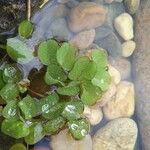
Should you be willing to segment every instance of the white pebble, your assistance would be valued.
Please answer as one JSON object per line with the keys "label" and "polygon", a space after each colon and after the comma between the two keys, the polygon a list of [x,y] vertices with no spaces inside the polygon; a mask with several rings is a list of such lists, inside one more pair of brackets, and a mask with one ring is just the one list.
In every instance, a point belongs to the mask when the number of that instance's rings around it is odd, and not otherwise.
{"label": "white pebble", "polygon": [[114,22],[114,26],[117,31],[121,37],[125,40],[129,40],[133,39],[134,35],[133,30],[133,20],[131,16],[131,15],[128,14],[128,13],[124,13],[120,15],[116,18],[115,18]]}
{"label": "white pebble", "polygon": [[134,41],[130,40],[131,41],[127,41],[122,44],[122,56],[127,57],[131,56],[134,51],[136,47],[136,43]]}

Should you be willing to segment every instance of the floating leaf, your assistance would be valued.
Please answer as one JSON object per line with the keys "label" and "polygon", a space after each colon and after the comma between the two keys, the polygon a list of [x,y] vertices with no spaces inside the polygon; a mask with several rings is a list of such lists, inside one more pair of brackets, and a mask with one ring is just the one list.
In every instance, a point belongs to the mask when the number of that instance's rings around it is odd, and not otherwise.
{"label": "floating leaf", "polygon": [[89,59],[88,57],[82,57],[78,58],[74,65],[73,69],[71,70],[69,74],[69,78],[72,80],[78,80],[84,71],[87,67],[87,65],[88,65],[90,60]]}
{"label": "floating leaf", "polygon": [[71,44],[67,43],[63,43],[63,44],[57,51],[57,60],[60,65],[61,65],[63,69],[68,71],[71,70],[74,64],[76,57],[76,50]]}
{"label": "floating leaf", "polygon": [[106,53],[100,50],[96,49],[95,48],[92,52],[92,60],[96,63],[98,68],[105,68],[107,65],[108,64],[107,57]]}
{"label": "floating leaf", "polygon": [[84,138],[89,132],[90,128],[89,122],[85,119],[81,119],[79,120],[71,121],[68,123],[69,129],[71,133],[75,139],[80,140]]}
{"label": "floating leaf", "polygon": [[69,85],[64,87],[59,87],[57,90],[58,94],[62,95],[73,96],[74,96],[78,94],[80,89],[79,88],[77,85],[72,86],[74,85]]}
{"label": "floating leaf", "polygon": [[18,112],[17,107],[17,102],[15,100],[11,100],[13,101],[10,101],[4,108],[2,113],[4,118],[5,117],[7,119],[17,119],[18,118],[18,114],[17,110]]}
{"label": "floating leaf", "polygon": [[111,77],[108,72],[108,71],[105,70],[105,69],[102,69],[98,70],[95,76],[92,80],[93,85],[100,87],[102,90],[102,91],[106,91],[108,88],[111,81]]}
{"label": "floating leaf", "polygon": [[13,100],[17,99],[16,98],[19,94],[19,90],[16,84],[12,83],[7,83],[0,91],[0,95],[4,101],[5,100],[8,104],[9,101]]}
{"label": "floating leaf", "polygon": [[62,113],[62,116],[68,120],[75,120],[81,118],[81,113],[83,112],[84,108],[84,106],[82,102],[80,101],[73,101],[66,103],[66,104]]}
{"label": "floating leaf", "polygon": [[20,36],[27,38],[31,35],[33,30],[33,26],[31,22],[27,20],[22,21],[19,25],[18,32]]}
{"label": "floating leaf", "polygon": [[53,134],[61,129],[62,129],[66,122],[64,118],[60,116],[61,117],[58,117],[54,119],[47,122],[44,126],[44,130],[46,134],[46,135],[50,135]]}
{"label": "floating leaf", "polygon": [[37,102],[32,98],[29,96],[27,96],[21,100],[18,104],[18,105],[25,117],[25,119],[31,119],[33,117],[37,116],[41,113],[41,109]]}
{"label": "floating leaf", "polygon": [[32,145],[38,142],[39,141],[45,136],[43,128],[42,123],[33,123],[30,127],[30,131],[29,135],[28,135],[24,138],[26,143],[30,145]]}
{"label": "floating leaf", "polygon": [[81,101],[86,105],[92,105],[96,103],[96,102],[100,97],[102,92],[100,88],[98,86],[94,86],[91,82],[87,81],[88,82],[83,83],[81,87],[82,91],[81,96]]}
{"label": "floating leaf", "polygon": [[26,145],[24,145],[21,143],[16,143],[18,144],[14,144],[10,149],[11,150],[27,150],[25,146]]}
{"label": "floating leaf", "polygon": [[7,64],[4,69],[3,74],[3,80],[6,82],[16,82],[20,80],[21,80],[22,76],[21,72],[18,67],[14,64],[9,65],[11,64]]}
{"label": "floating leaf", "polygon": [[60,46],[58,44],[55,40],[47,40],[49,41],[45,41],[40,44],[38,50],[38,56],[40,60],[42,63],[42,64],[47,65],[56,64],[57,62],[56,56],[57,50]]}
{"label": "floating leaf", "polygon": [[59,98],[57,94],[55,93],[51,94],[49,94],[49,95],[45,97],[40,100],[39,104],[41,108],[42,114],[44,112],[45,113],[53,106],[57,104],[59,100]]}
{"label": "floating leaf", "polygon": [[43,117],[50,120],[56,118],[60,116],[64,108],[65,104],[66,103],[59,103],[53,106],[47,111],[42,114]]}
{"label": "floating leaf", "polygon": [[47,71],[45,77],[45,82],[49,85],[63,82],[64,81],[68,78],[67,77],[64,72],[62,68],[59,66],[55,64],[52,64],[48,66]]}
{"label": "floating leaf", "polygon": [[18,39],[14,38],[9,38],[11,39],[7,39],[7,52],[10,57],[15,61],[22,64],[26,63],[32,60],[33,58],[33,53],[31,49],[22,41]]}
{"label": "floating leaf", "polygon": [[19,121],[13,120],[8,119],[10,120],[8,120],[6,119],[2,122],[1,131],[7,135],[8,135],[16,139],[22,138],[28,135],[29,133],[29,127],[24,123],[18,120]]}

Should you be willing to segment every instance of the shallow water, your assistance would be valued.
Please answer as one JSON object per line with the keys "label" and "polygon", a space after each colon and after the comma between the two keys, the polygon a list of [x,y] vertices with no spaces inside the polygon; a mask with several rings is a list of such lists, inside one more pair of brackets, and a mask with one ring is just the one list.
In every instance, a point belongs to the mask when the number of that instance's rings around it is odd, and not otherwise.
{"label": "shallow water", "polygon": [[[53,38],[59,41],[69,41],[78,33],[73,33],[70,29],[68,25],[69,15],[70,15],[70,11],[72,8],[77,6],[80,2],[75,0],[71,0],[67,3],[63,4],[59,3],[55,0],[48,2],[45,6],[33,15],[32,19],[31,19],[35,26],[35,28],[31,39],[25,41],[32,48],[33,48],[41,41],[51,38]],[[102,2],[97,1],[95,2],[100,3],[96,5],[103,5],[108,11],[107,17],[105,22],[102,26],[98,27],[96,27],[96,29],[104,27],[107,27],[100,31],[101,32],[96,32],[96,36],[98,33],[100,36],[100,41],[104,41],[103,42],[103,44],[99,43],[99,39],[92,42],[93,43],[100,47],[107,49],[108,47],[108,55],[113,57],[113,59],[115,59],[119,57],[121,57],[121,52],[120,50],[121,44],[124,40],[119,35],[115,29],[114,30],[113,22],[115,18],[126,11],[123,3],[121,2],[114,2],[111,4],[106,4]],[[23,68],[24,72],[24,76],[27,77],[32,68],[36,68],[39,69],[42,67],[38,59],[36,58],[29,63],[25,65],[21,66]],[[94,135],[97,131],[98,130],[103,127],[109,122],[103,117],[103,120],[97,125],[92,127],[91,134],[91,136],[95,136]],[[144,150],[141,144],[141,140],[140,133],[138,133],[138,136],[135,147],[135,150]],[[49,142],[47,138],[46,138],[41,141],[35,145],[35,147],[40,146],[44,146],[49,147],[50,150],[52,149],[49,146]],[[132,69],[130,74],[123,78],[125,79],[122,80],[133,81],[132,71]],[[110,40],[114,42],[113,43],[109,42],[109,44],[105,44],[104,42],[107,41],[108,37],[111,33],[111,36],[113,33],[113,38]],[[137,124],[138,125],[137,117],[135,112],[132,118]],[[86,48],[87,49],[83,52],[79,52],[83,54],[87,50],[94,47],[94,45],[90,43],[90,46]],[[132,57],[128,58],[124,58],[133,63],[132,61]],[[115,34],[115,39],[114,37]]]}

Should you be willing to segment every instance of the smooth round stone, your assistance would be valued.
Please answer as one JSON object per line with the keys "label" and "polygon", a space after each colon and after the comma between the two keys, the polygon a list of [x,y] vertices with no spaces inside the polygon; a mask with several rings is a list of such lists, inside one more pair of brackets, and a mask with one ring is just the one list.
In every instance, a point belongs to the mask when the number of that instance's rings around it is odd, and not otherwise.
{"label": "smooth round stone", "polygon": [[104,38],[110,34],[112,33],[112,28],[110,26],[106,25],[101,25],[103,26],[98,27],[94,30],[96,30],[96,34],[94,42],[95,40],[95,44],[96,43],[100,40]]}
{"label": "smooth round stone", "polygon": [[112,33],[110,34],[104,38],[100,40],[99,40],[96,42],[95,43],[104,49],[106,49],[109,55],[114,56],[112,57],[117,57],[122,55],[122,50],[121,43],[117,37],[114,33]]}
{"label": "smooth round stone", "polygon": [[131,16],[127,13],[124,13],[120,15],[116,18],[115,18],[114,22],[114,26],[116,30],[119,34],[124,40],[130,40],[134,37],[133,28],[133,20]]}
{"label": "smooth round stone", "polygon": [[105,3],[110,4],[113,2],[120,2],[120,3],[124,0],[105,0]]}
{"label": "smooth round stone", "polygon": [[59,18],[55,19],[52,23],[50,27],[50,29],[54,38],[61,41],[69,41],[71,39],[72,35],[72,34],[68,27],[65,19],[63,18]]}
{"label": "smooth round stone", "polygon": [[124,2],[128,12],[133,15],[134,14],[136,13],[138,9],[140,4],[140,0],[125,0]]}
{"label": "smooth round stone", "polygon": [[101,107],[105,106],[112,98],[116,93],[117,89],[115,84],[113,83],[112,82],[109,86],[108,90],[104,93],[103,94],[101,98],[97,101],[97,105]]}
{"label": "smooth round stone", "polygon": [[136,47],[136,43],[135,42],[130,40],[131,41],[127,41],[122,44],[122,56],[127,57],[131,56],[133,53]]}
{"label": "smooth round stone", "polygon": [[83,114],[89,121],[91,125],[96,125],[100,123],[103,118],[103,114],[101,108],[100,109],[97,105],[92,107],[84,106],[84,110]]}
{"label": "smooth round stone", "polygon": [[89,30],[87,30],[79,33],[72,38],[70,42],[72,44],[77,48],[80,50],[88,48],[93,42],[95,37],[95,30],[93,29]]}
{"label": "smooth round stone", "polygon": [[67,129],[65,130],[60,131],[58,134],[57,134],[53,136],[52,137],[51,142],[50,144],[53,150],[92,150],[92,140],[90,135],[87,135],[84,139],[80,140],[76,140],[72,138],[70,134],[69,134]]}
{"label": "smooth round stone", "polygon": [[127,59],[120,57],[113,59],[115,58],[109,57],[109,63],[119,71],[121,75],[121,80],[129,79],[131,75],[131,64]]}
{"label": "smooth round stone", "polygon": [[110,120],[122,117],[130,117],[134,114],[135,104],[134,90],[134,86],[133,83],[125,81],[121,81],[117,86],[117,91],[115,96],[103,107],[103,111],[106,119],[109,120]]}
{"label": "smooth round stone", "polygon": [[106,10],[102,5],[97,5],[96,3],[90,2],[81,2],[79,5],[71,10],[68,21],[71,31],[75,32],[79,32],[79,31],[92,29],[102,25],[105,22],[106,16],[107,11]]}
{"label": "smooth round stone", "polygon": [[127,118],[121,118],[113,120],[108,123],[103,127],[97,131],[93,138],[93,150],[132,150],[134,149],[137,137],[137,133],[138,131],[136,123],[131,119]]}

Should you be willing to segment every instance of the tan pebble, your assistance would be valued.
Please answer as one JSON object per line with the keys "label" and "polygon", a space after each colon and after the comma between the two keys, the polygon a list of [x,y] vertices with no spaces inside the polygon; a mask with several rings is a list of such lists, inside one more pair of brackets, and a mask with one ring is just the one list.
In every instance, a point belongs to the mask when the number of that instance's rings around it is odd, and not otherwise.
{"label": "tan pebble", "polygon": [[108,71],[111,77],[113,83],[117,85],[121,80],[121,75],[119,71],[114,67],[110,65],[108,65]]}
{"label": "tan pebble", "polygon": [[100,123],[103,117],[103,114],[101,108],[97,107],[91,107],[85,106],[84,109],[83,115],[87,117],[91,125],[96,125]]}
{"label": "tan pebble", "polygon": [[71,30],[71,31],[76,32],[78,32],[82,30],[87,30],[95,28],[102,25],[105,22],[106,16],[107,11],[106,10],[104,7],[93,2],[81,2],[79,5],[71,10],[69,18],[69,26]]}
{"label": "tan pebble", "polygon": [[95,37],[95,30],[93,29],[89,30],[88,30],[78,33],[75,37],[74,35],[73,39],[70,40],[71,45],[72,44],[77,48],[81,50],[84,49],[88,48],[93,42]]}
{"label": "tan pebble", "polygon": [[118,84],[117,89],[117,91],[115,97],[110,101],[103,107],[103,111],[106,119],[110,120],[121,117],[130,117],[134,114],[135,104],[134,90],[134,86],[133,83],[126,81],[122,81]]}
{"label": "tan pebble", "polygon": [[130,40],[131,41],[127,41],[122,44],[122,56],[127,57],[131,56],[134,51],[136,47],[136,43],[135,42]]}
{"label": "tan pebble", "polygon": [[97,101],[97,105],[101,107],[105,106],[113,97],[116,93],[116,85],[113,83],[112,82],[109,86],[108,90],[104,93],[103,94],[101,98]]}

